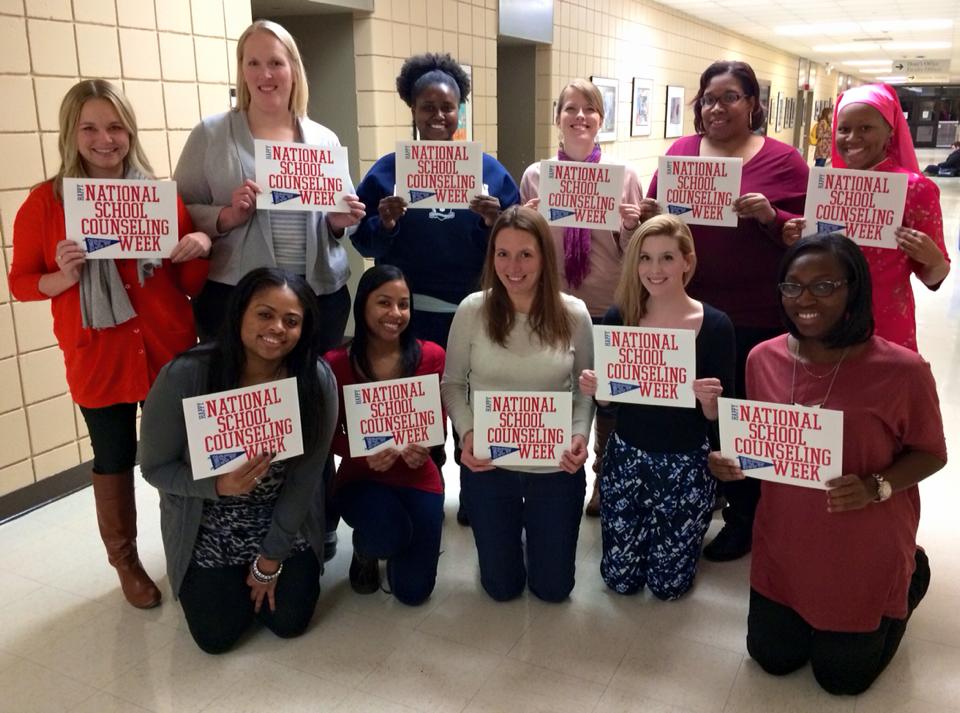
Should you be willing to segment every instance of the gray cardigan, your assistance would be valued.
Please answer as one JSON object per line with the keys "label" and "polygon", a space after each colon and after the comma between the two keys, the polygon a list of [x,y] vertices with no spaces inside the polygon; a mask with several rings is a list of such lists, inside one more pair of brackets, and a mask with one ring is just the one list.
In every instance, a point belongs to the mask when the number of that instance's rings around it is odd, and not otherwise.
{"label": "gray cardigan", "polygon": [[[251,269],[275,265],[269,210],[257,210],[248,222],[220,236],[216,226],[221,209],[231,204],[232,192],[247,179],[256,181],[255,168],[254,139],[250,131],[246,111],[232,111],[205,118],[192,131],[183,149],[174,174],[179,193],[187,207],[196,229],[217,237],[211,250],[209,279],[234,286]],[[347,251],[328,229],[323,212],[315,212],[307,225],[306,256],[306,280],[318,295],[331,294],[345,285],[350,275]],[[306,118],[298,119],[300,136],[306,144],[340,146],[337,136],[328,129]],[[349,228],[343,237],[353,231]]]}
{"label": "gray cardigan", "polygon": [[[181,399],[206,393],[208,359],[200,356],[174,359],[161,370],[144,403],[141,426],[141,469],[145,479],[160,491],[161,528],[169,581],[176,599],[190,561],[201,522],[204,500],[216,500],[215,477],[193,480]],[[313,547],[319,561],[323,562],[325,489],[323,485],[324,467],[337,420],[338,402],[335,378],[325,362],[319,360],[317,366],[322,392],[322,403],[319,440],[313,452],[291,460],[279,498],[273,510],[271,525],[261,545],[261,554],[271,559],[282,560],[286,558],[297,533],[301,533]]]}

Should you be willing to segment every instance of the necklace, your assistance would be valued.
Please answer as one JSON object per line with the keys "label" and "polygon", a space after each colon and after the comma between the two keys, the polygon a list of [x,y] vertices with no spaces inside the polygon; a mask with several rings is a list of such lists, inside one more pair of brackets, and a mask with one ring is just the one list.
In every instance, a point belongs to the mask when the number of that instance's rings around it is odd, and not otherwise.
{"label": "necklace", "polygon": [[812,372],[800,361],[800,345],[798,340],[794,355],[794,360],[792,373],[790,402],[796,404],[795,393],[797,369],[798,362],[805,372],[812,377],[820,380],[832,375],[831,379],[825,394],[820,404],[812,405],[815,407],[823,407],[828,399],[833,387],[842,364],[849,350],[849,347],[845,348],[840,357],[832,369],[823,375],[819,375]]}

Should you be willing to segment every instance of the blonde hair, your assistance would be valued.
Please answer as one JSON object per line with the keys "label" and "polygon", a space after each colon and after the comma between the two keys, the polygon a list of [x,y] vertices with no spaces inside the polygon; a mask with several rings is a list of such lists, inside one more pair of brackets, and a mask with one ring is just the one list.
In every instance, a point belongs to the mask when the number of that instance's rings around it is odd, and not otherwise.
{"label": "blonde hair", "polygon": [[154,178],[153,170],[138,140],[136,117],[131,104],[118,88],[109,81],[101,79],[82,80],[71,87],[62,100],[59,112],[59,132],[58,145],[61,162],[60,168],[53,179],[54,194],[62,201],[62,181],[64,177],[79,178],[90,177],[79,151],[76,134],[82,109],[86,102],[92,99],[104,99],[111,103],[129,137],[129,149],[124,161],[124,171],[131,167],[147,178]]}
{"label": "blonde hair", "polygon": [[295,40],[283,26],[270,20],[257,20],[247,27],[238,40],[236,52],[237,60],[236,94],[237,102],[235,111],[248,111],[252,98],[243,76],[243,52],[246,40],[257,31],[272,34],[286,49],[293,72],[293,85],[288,107],[292,114],[299,118],[306,117],[309,96],[306,76],[302,59]]}
{"label": "blonde hair", "polygon": [[496,237],[504,228],[512,228],[526,232],[535,239],[541,258],[541,271],[528,319],[532,331],[544,346],[563,349],[570,347],[573,334],[573,320],[564,303],[560,287],[560,280],[553,241],[546,219],[535,210],[517,204],[503,211],[492,227],[488,241],[481,283],[482,288],[486,293],[483,305],[484,322],[490,339],[501,346],[506,347],[509,335],[515,323],[516,315],[512,302],[495,270]]}
{"label": "blonde hair", "polygon": [[650,236],[664,236],[673,238],[677,241],[680,252],[690,261],[690,267],[683,275],[683,286],[688,285],[695,271],[697,262],[693,238],[687,225],[675,216],[662,214],[647,220],[636,230],[630,241],[626,250],[620,280],[615,292],[614,302],[619,308],[624,326],[636,326],[645,315],[649,293],[638,277],[638,269],[644,241]]}
{"label": "blonde hair", "polygon": [[599,113],[601,125],[605,114],[603,98],[598,88],[589,80],[579,78],[573,80],[561,89],[557,102],[555,116],[555,124],[558,124],[567,92],[573,90],[578,92],[584,96],[591,107]]}

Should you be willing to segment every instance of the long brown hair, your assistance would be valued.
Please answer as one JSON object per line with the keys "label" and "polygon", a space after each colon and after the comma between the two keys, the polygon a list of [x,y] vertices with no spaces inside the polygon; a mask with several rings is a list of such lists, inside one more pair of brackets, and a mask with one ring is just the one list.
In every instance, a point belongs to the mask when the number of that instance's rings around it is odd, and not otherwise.
{"label": "long brown hair", "polygon": [[564,304],[560,289],[560,281],[553,242],[549,227],[544,217],[534,210],[517,204],[502,212],[492,227],[487,247],[481,284],[486,294],[483,303],[483,314],[487,332],[490,339],[504,348],[515,323],[516,313],[510,298],[496,273],[494,264],[497,236],[505,227],[524,231],[534,237],[541,256],[541,271],[528,320],[531,330],[544,346],[566,350],[570,345],[573,333],[573,319]]}
{"label": "long brown hair", "polygon": [[653,236],[667,236],[677,240],[680,252],[691,261],[691,267],[684,273],[683,282],[684,286],[688,285],[696,269],[696,257],[693,238],[687,225],[675,216],[665,214],[661,214],[647,220],[636,230],[627,247],[619,283],[615,292],[615,303],[619,308],[624,326],[637,326],[646,313],[646,306],[650,295],[638,276],[638,268],[643,244],[646,238]]}

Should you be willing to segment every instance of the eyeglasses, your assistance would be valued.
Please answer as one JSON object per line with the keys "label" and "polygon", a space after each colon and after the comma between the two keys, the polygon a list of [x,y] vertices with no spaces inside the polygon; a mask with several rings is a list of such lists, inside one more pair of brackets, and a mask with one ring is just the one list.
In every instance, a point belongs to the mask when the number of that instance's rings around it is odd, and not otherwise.
{"label": "eyeglasses", "polygon": [[745,97],[746,95],[732,91],[728,91],[723,93],[719,98],[711,95],[703,95],[699,100],[700,107],[709,108],[714,107],[718,102],[724,106],[730,106],[735,104]]}
{"label": "eyeglasses", "polygon": [[804,284],[784,282],[778,284],[778,288],[782,296],[789,298],[796,298],[800,297],[804,290],[809,291],[812,296],[818,298],[825,298],[830,296],[842,285],[848,284],[846,280],[838,280],[834,281],[820,281],[808,284]]}

